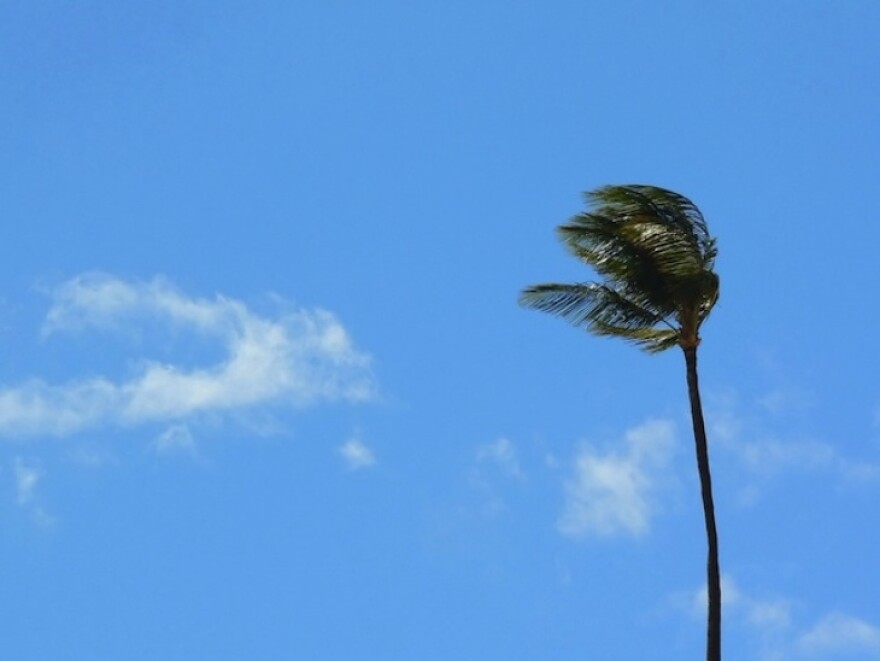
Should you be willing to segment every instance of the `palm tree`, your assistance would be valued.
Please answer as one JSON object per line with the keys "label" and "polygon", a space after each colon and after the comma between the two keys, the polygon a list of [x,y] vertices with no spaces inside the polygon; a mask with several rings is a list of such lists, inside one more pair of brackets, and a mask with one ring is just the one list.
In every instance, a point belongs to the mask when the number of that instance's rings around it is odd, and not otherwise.
{"label": "palm tree", "polygon": [[654,354],[678,345],[684,351],[689,395],[708,546],[707,573],[708,613],[706,661],[721,661],[721,591],[717,535],[706,434],[698,386],[697,357],[701,327],[719,297],[719,279],[713,268],[717,247],[698,208],[689,199],[666,189],[643,185],[606,186],[584,195],[589,210],[573,217],[570,222],[558,228],[559,237],[573,255],[594,269],[604,281],[574,284],[541,284],[524,289],[519,302],[527,307],[553,313],[595,334],[621,337]]}

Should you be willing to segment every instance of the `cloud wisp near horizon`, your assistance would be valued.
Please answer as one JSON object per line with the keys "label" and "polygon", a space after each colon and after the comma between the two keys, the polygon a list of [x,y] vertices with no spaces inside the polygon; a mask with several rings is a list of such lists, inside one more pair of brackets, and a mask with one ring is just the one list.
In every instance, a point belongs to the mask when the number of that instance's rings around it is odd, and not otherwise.
{"label": "cloud wisp near horizon", "polygon": [[139,368],[128,378],[117,380],[101,375],[51,385],[36,375],[19,384],[0,386],[0,437],[67,436],[100,426],[133,426],[150,422],[179,423],[202,413],[221,414],[264,406],[303,407],[329,401],[365,402],[376,398],[377,387],[371,371],[372,356],[356,348],[348,332],[333,313],[322,309],[285,309],[272,316],[258,314],[241,301],[217,294],[214,298],[196,298],[179,291],[168,279],[158,277],[143,283],[101,273],[88,273],[72,278],[50,291],[51,305],[41,330],[45,339],[72,332],[126,333],[149,323],[179,332],[187,332],[207,347],[220,345],[224,358],[206,367],[191,367],[175,362],[162,362],[148,357],[138,358]]}

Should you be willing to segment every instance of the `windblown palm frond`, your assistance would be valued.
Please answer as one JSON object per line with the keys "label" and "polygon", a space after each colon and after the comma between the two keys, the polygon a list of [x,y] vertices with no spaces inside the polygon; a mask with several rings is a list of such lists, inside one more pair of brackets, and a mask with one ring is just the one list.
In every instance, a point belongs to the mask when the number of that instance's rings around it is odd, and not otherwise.
{"label": "windblown palm frond", "polygon": [[522,305],[558,315],[597,334],[622,336],[649,351],[660,351],[680,343],[698,341],[697,331],[718,298],[718,278],[713,270],[716,248],[701,212],[690,200],[674,192],[652,186],[629,185],[604,187],[585,195],[591,210],[577,215],[558,229],[562,242],[578,258],[595,269],[605,282],[574,285],[545,284],[526,288],[519,299]]}
{"label": "windblown palm frond", "polygon": [[662,317],[610,287],[595,283],[578,284],[547,284],[530,287],[523,291],[520,301],[525,306],[555,314],[578,326],[585,326],[596,335],[614,335],[623,337],[651,350],[660,343],[666,343],[671,332],[677,339],[678,334],[675,328],[659,329],[655,327],[664,321]]}

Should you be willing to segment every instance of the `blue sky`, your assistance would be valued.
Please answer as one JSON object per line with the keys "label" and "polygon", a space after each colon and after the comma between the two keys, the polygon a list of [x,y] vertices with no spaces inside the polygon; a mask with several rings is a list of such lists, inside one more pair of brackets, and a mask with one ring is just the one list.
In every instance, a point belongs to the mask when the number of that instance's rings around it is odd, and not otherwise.
{"label": "blue sky", "polygon": [[880,143],[879,5],[869,1],[760,3],[650,2],[304,3],[199,1],[0,3],[0,214],[4,226],[0,265],[0,648],[9,659],[683,659],[703,654],[704,541],[681,354],[650,356],[516,305],[517,294],[526,284],[591,278],[556,242],[553,229],[582,208],[580,192],[610,183],[648,183],[676,189],[700,205],[719,241],[722,298],[702,334],[701,373],[716,489],[726,604],[724,644],[728,658],[761,660],[880,659],[880,582],[875,571],[880,483],[880,391],[876,378],[876,181]]}

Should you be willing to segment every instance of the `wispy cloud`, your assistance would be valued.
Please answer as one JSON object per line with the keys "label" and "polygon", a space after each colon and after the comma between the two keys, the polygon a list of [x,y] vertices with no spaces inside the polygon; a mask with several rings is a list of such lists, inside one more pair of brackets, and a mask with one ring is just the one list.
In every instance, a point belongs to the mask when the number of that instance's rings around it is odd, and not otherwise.
{"label": "wispy cloud", "polygon": [[846,479],[861,480],[880,480],[880,463],[873,461],[852,459],[843,455],[837,448],[827,442],[810,440],[800,441],[781,441],[774,439],[766,439],[761,441],[743,443],[740,448],[740,456],[754,474],[768,476],[786,471],[800,472],[831,471]]}
{"label": "wispy cloud", "polygon": [[795,646],[801,651],[813,657],[826,658],[831,654],[847,653],[856,654],[863,659],[867,658],[876,659],[880,658],[880,628],[858,618],[838,612],[827,614],[814,626],[799,637]]}
{"label": "wispy cloud", "polygon": [[504,475],[518,479],[525,479],[525,474],[521,467],[517,451],[514,445],[509,439],[502,437],[491,443],[479,446],[477,450],[477,464],[490,464],[496,466]]}
{"label": "wispy cloud", "polygon": [[345,442],[338,450],[348,469],[355,471],[370,468],[376,465],[376,459],[373,451],[358,438],[354,437]]}
{"label": "wispy cloud", "polygon": [[526,481],[526,473],[522,467],[516,445],[507,437],[500,437],[494,441],[478,445],[475,451],[473,462],[469,469],[467,480],[471,492],[477,496],[479,513],[485,517],[494,518],[507,511],[508,486],[513,483],[523,486]]}
{"label": "wispy cloud", "polygon": [[26,462],[20,458],[16,458],[13,464],[16,492],[16,498],[19,505],[25,505],[29,504],[33,501],[37,487],[44,474],[37,464]]}
{"label": "wispy cloud", "polygon": [[157,437],[154,444],[155,449],[158,454],[164,454],[182,453],[192,455],[196,453],[196,444],[192,434],[186,425],[178,424],[170,426]]}
{"label": "wispy cloud", "polygon": [[583,446],[575,459],[574,474],[565,484],[566,503],[557,528],[565,535],[576,537],[592,534],[604,536],[618,534],[643,535],[649,530],[651,516],[657,511],[654,499],[657,489],[655,473],[669,464],[676,442],[674,426],[669,420],[651,420],[626,432],[619,450],[600,451],[589,445]]}
{"label": "wispy cloud", "polygon": [[12,463],[16,500],[19,506],[24,510],[29,513],[35,523],[41,526],[51,526],[55,521],[54,517],[47,513],[41,504],[38,495],[38,489],[44,477],[44,472],[39,462],[32,460],[26,460],[17,456]]}
{"label": "wispy cloud", "polygon": [[[729,626],[742,627],[745,642],[750,639],[758,657],[766,661],[777,661],[799,659],[880,659],[880,628],[865,620],[840,612],[831,612],[822,617],[812,627],[804,627],[795,621],[792,600],[779,597],[758,597],[742,590],[728,574],[722,577],[722,595],[725,617]],[[673,603],[684,607],[693,618],[703,620],[706,612],[706,590],[704,585],[700,590],[674,596]]]}
{"label": "wispy cloud", "polygon": [[777,388],[770,391],[761,396],[757,400],[758,407],[759,406],[772,414],[781,414],[792,411],[802,411],[810,409],[815,405],[816,397],[814,394],[798,388],[786,387],[788,388]]}
{"label": "wispy cloud", "polygon": [[178,364],[144,360],[136,376],[122,382],[99,376],[54,386],[36,378],[19,385],[0,388],[0,436],[67,435],[104,424],[131,425],[148,422],[179,422],[194,414],[228,412],[264,405],[304,406],[331,400],[363,401],[375,397],[375,385],[370,372],[370,357],[355,348],[346,330],[333,314],[324,310],[288,310],[272,316],[259,315],[240,301],[219,295],[209,299],[189,297],[160,277],[149,282],[133,282],[103,274],[86,274],[66,282],[52,292],[52,303],[43,327],[44,336],[93,329],[120,331],[157,323],[188,331],[205,343],[221,344],[227,356],[218,363],[202,368],[188,368]]}
{"label": "wispy cloud", "polygon": [[[791,623],[791,611],[792,605],[790,601],[782,598],[762,598],[743,592],[738,585],[730,575],[724,574],[722,578],[722,603],[726,612],[744,620],[749,625],[763,631],[787,628]],[[705,586],[692,593],[688,600],[690,613],[697,618],[705,618],[708,600],[707,590]]]}
{"label": "wispy cloud", "polygon": [[738,447],[739,455],[751,472],[767,475],[787,470],[809,471],[831,467],[840,460],[835,450],[830,444],[812,440],[800,441],[781,441],[774,439],[765,439],[761,441],[741,442]]}
{"label": "wispy cloud", "polygon": [[[729,394],[711,401],[709,409],[710,435],[722,447],[733,454],[752,477],[766,479],[785,473],[807,473],[823,471],[835,473],[847,479],[868,480],[880,478],[880,463],[864,459],[858,460],[845,456],[836,446],[823,440],[804,438],[781,438],[765,430],[767,422],[758,408],[744,412],[734,397]],[[758,487],[752,483],[747,489],[748,500],[753,501]]]}

